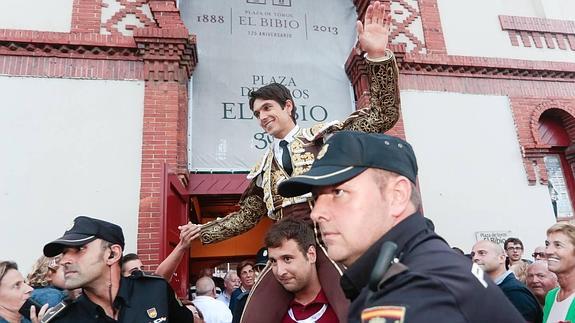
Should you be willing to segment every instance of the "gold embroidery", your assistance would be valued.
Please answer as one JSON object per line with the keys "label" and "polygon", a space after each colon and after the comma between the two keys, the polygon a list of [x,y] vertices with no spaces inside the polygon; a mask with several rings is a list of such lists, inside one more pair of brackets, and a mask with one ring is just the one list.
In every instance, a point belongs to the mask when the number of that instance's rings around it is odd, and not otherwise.
{"label": "gold embroidery", "polygon": [[[256,194],[241,198],[239,211],[231,213],[224,218],[220,218],[203,225],[200,234],[200,238],[203,244],[208,244],[218,242],[238,235],[254,227],[262,217],[266,215],[267,211],[266,207],[261,197]],[[259,190],[262,188],[252,188],[255,194]]]}
{"label": "gold embroidery", "polygon": [[[398,77],[398,71],[395,59],[392,54],[390,59],[380,62],[366,62],[370,78],[370,107],[355,111],[343,122],[333,122],[326,124],[316,124],[312,128],[302,129],[295,135],[295,139],[290,145],[292,163],[294,167],[293,175],[301,175],[309,170],[323,142],[322,138],[325,134],[343,129],[367,132],[381,133],[391,129],[399,119],[400,103]],[[266,215],[275,220],[279,219],[282,207],[310,201],[311,197],[308,195],[291,198],[282,198],[277,191],[277,185],[289,177],[276,161],[271,147],[253,168],[248,177],[252,182],[250,186],[240,201],[240,210],[204,225],[201,231],[201,239],[203,243],[214,243],[240,234],[254,227],[262,216]],[[255,186],[255,178],[262,174],[262,188]]]}
{"label": "gold embroidery", "polygon": [[380,62],[373,62],[366,60],[368,70],[370,78],[370,107],[361,109],[354,112],[343,122],[330,128],[325,132],[330,132],[344,129],[348,130],[377,133],[382,133],[392,128],[399,119],[400,105],[398,74],[398,70],[395,59],[392,54],[390,59]]}

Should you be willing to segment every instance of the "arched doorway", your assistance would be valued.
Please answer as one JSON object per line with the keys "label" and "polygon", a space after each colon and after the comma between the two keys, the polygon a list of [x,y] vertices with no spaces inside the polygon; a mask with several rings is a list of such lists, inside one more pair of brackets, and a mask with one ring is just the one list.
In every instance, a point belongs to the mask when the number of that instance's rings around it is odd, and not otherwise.
{"label": "arched doorway", "polygon": [[572,219],[574,215],[574,211],[573,201],[575,201],[575,180],[573,174],[573,170],[575,166],[575,149],[573,135],[575,119],[566,112],[560,109],[549,109],[540,115],[538,126],[538,130],[540,143],[548,147],[543,154],[543,158],[548,178],[548,188],[555,217],[559,220],[568,219]]}

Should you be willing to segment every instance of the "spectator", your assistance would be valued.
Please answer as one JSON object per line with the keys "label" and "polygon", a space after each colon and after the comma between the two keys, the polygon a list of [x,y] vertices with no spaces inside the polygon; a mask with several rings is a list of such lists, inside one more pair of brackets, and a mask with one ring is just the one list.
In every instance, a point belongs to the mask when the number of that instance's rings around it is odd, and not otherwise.
{"label": "spectator", "polygon": [[[255,282],[254,263],[250,260],[243,260],[238,266],[236,270],[241,282],[240,287],[235,290],[232,294],[230,298],[230,302],[229,307],[233,314],[235,311],[236,303],[241,299],[247,296],[249,292],[253,286]],[[245,298],[244,303],[245,305]]]}
{"label": "spectator", "polygon": [[196,297],[193,301],[193,304],[203,313],[204,321],[207,323],[231,323],[232,319],[232,313],[226,305],[216,299],[216,287],[214,281],[209,277],[205,276],[198,279],[196,283]]}
{"label": "spectator", "polygon": [[[19,310],[30,296],[33,289],[29,285],[25,283],[24,278],[18,270],[16,263],[8,261],[0,261],[0,323],[9,323],[30,322],[19,313]],[[45,304],[41,309],[36,309],[33,305],[30,309],[31,322],[35,323],[39,322],[43,318],[49,304]],[[38,316],[35,315],[38,310]]]}
{"label": "spectator", "polygon": [[521,261],[531,263],[531,261],[522,258],[524,251],[524,247],[522,242],[519,238],[509,237],[504,243],[504,248],[507,255],[506,265],[506,269],[509,269],[513,265]]}
{"label": "spectator", "polygon": [[545,303],[545,297],[549,291],[558,286],[557,280],[557,276],[552,272],[548,270],[548,266],[547,261],[539,260],[528,266],[526,284],[527,286],[535,296],[542,307]]}
{"label": "spectator", "polygon": [[[312,192],[316,202],[310,216],[318,226],[330,258],[347,266],[340,283],[345,295],[352,301],[347,322],[353,323],[360,322],[519,322],[524,320],[499,289],[465,258],[455,253],[443,239],[435,233],[419,211],[421,201],[416,187],[417,163],[411,145],[399,138],[382,134],[370,134],[348,131],[342,131],[333,135],[322,148],[309,172],[282,182],[278,187],[278,192],[286,197]],[[390,15],[376,9],[381,4],[375,0],[366,11],[373,12],[375,20],[384,21],[383,15]],[[366,18],[373,19],[367,13]]]}
{"label": "spectator", "polygon": [[513,273],[518,281],[525,285],[526,283],[527,273],[527,269],[529,265],[529,264],[523,261],[521,261],[516,263],[509,268]]}
{"label": "spectator", "polygon": [[175,297],[175,293],[164,279],[145,275],[122,277],[119,263],[124,247],[124,238],[122,230],[119,226],[108,222],[84,216],[75,218],[73,227],[65,232],[63,236],[49,243],[44,246],[44,254],[50,258],[62,253],[62,259],[59,263],[65,268],[65,287],[69,289],[82,288],[84,293],[55,318],[54,322],[86,323],[119,320],[123,322],[148,322],[153,318],[162,322],[191,322],[193,317],[190,311],[179,303]]}
{"label": "spectator", "polygon": [[568,223],[558,223],[547,229],[546,252],[549,270],[557,275],[559,287],[549,291],[545,299],[544,314],[544,322],[575,322],[575,306],[573,301],[575,294],[575,226]]}
{"label": "spectator", "polygon": [[229,307],[230,301],[231,296],[234,290],[240,287],[241,282],[240,279],[235,271],[230,271],[225,275],[224,280],[224,289],[222,293],[218,296],[218,300],[219,300],[225,303],[225,305]]}
{"label": "spectator", "polygon": [[277,313],[277,317],[274,321],[286,323],[293,322],[304,322],[335,323],[339,322],[337,315],[329,303],[320,283],[316,267],[316,261],[317,257],[316,248],[315,234],[312,228],[300,219],[287,218],[278,222],[270,228],[265,237],[265,244],[268,249],[271,268],[275,278],[290,295],[291,300],[289,310],[285,313]]}
{"label": "spectator", "polygon": [[[180,240],[174,249],[160,264],[154,272],[154,274],[162,277],[168,281],[170,281],[187,250],[189,250],[191,242],[199,236],[201,226],[190,222],[186,224],[179,226],[180,234]],[[143,271],[143,264],[138,255],[133,253],[130,253],[123,256],[121,260],[122,276],[127,277],[136,271]]]}
{"label": "spectator", "polygon": [[532,256],[534,259],[534,261],[542,260],[546,260],[547,258],[545,252],[545,246],[539,246],[537,247],[536,247],[532,255]]}
{"label": "spectator", "polygon": [[541,322],[542,316],[542,312],[537,300],[524,284],[517,280],[512,271],[505,269],[505,252],[502,247],[490,241],[484,240],[480,240],[472,247],[473,260],[481,269],[490,276],[493,281],[498,285],[511,302],[519,311],[528,322]]}
{"label": "spectator", "polygon": [[127,254],[122,256],[121,261],[122,275],[123,277],[127,277],[131,276],[134,272],[139,271],[143,271],[143,266],[144,266],[138,255],[134,253],[129,253]]}
{"label": "spectator", "polygon": [[205,277],[210,277],[214,282],[216,286],[216,290],[218,297],[221,293],[221,291],[225,288],[224,279],[220,277],[216,276],[214,276],[214,268],[208,267],[204,268],[203,268],[199,271],[199,275],[198,278]]}

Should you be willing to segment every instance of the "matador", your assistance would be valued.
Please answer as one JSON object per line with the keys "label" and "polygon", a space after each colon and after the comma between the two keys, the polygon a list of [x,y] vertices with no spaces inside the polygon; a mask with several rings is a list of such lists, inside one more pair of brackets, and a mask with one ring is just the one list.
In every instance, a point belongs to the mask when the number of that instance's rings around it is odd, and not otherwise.
{"label": "matador", "polygon": [[[309,128],[298,127],[295,118],[295,104],[290,92],[285,86],[275,83],[264,86],[250,93],[250,107],[263,130],[275,139],[247,176],[252,182],[241,197],[239,210],[228,215],[203,225],[200,236],[203,244],[215,243],[238,235],[251,229],[265,216],[275,220],[285,217],[299,217],[310,220],[309,215],[313,206],[313,200],[310,194],[289,198],[283,198],[278,194],[277,187],[279,183],[289,178],[307,172],[318,155],[327,136],[339,130],[348,130],[378,133],[382,133],[392,128],[399,118],[400,108],[398,77],[398,70],[393,53],[388,49],[390,18],[388,5],[377,6],[377,11],[372,4],[367,9],[364,22],[357,21],[357,29],[360,49],[365,51],[365,61],[369,76],[370,103],[368,107],[356,110],[342,122],[337,121],[317,124]],[[241,322],[258,323],[280,322],[289,307],[290,296],[275,279],[268,264],[249,294],[242,317]],[[349,304],[339,286],[339,279],[343,272],[343,267],[330,260],[327,256],[324,247],[320,244],[317,267],[320,281],[329,302],[335,310],[340,322],[345,322]]]}

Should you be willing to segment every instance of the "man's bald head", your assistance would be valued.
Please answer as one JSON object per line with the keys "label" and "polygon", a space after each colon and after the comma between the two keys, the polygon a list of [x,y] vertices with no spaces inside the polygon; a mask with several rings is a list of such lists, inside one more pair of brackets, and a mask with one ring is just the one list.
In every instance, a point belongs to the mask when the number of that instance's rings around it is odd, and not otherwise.
{"label": "man's bald head", "polygon": [[505,271],[505,258],[506,258],[504,249],[499,245],[487,240],[481,240],[476,243],[472,248],[473,262],[475,263],[491,276],[496,276],[501,273]]}
{"label": "man's bald head", "polygon": [[213,280],[209,277],[204,276],[204,277],[199,278],[196,283],[196,295],[201,296],[208,296],[215,297],[215,284]]}

